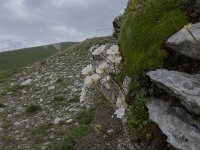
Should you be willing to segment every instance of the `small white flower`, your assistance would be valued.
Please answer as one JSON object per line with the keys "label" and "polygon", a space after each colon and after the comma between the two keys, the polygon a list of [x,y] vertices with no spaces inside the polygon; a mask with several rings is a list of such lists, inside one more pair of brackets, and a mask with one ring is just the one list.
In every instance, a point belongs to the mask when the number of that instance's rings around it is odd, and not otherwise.
{"label": "small white flower", "polygon": [[80,96],[80,102],[83,102],[85,100],[86,92],[85,88],[82,88],[82,90]]}
{"label": "small white flower", "polygon": [[93,79],[92,81],[91,76],[86,76],[86,78],[84,80],[84,85],[91,86],[93,83]]}
{"label": "small white flower", "polygon": [[92,52],[92,55],[98,55],[102,54],[105,50],[105,45],[102,45],[96,49]]}
{"label": "small white flower", "polygon": [[185,25],[181,31],[186,32],[184,31],[189,31],[191,28],[192,24],[190,23],[186,25]]}
{"label": "small white flower", "polygon": [[54,123],[55,125],[59,123],[62,119],[62,118],[57,117],[54,119]]}
{"label": "small white flower", "polygon": [[93,68],[91,64],[89,65],[88,65],[84,68],[82,69],[82,73],[83,75],[87,75],[93,72]]}
{"label": "small white flower", "polygon": [[108,64],[105,62],[103,62],[103,63],[99,65],[99,66],[96,70],[97,73],[101,74],[105,72],[108,67]]}
{"label": "small white flower", "polygon": [[110,80],[110,76],[108,76],[104,77],[101,81],[102,81],[102,83],[108,82]]}
{"label": "small white flower", "polygon": [[91,78],[95,84],[99,79],[100,81],[100,76],[98,74],[94,74],[90,76],[92,77]]}
{"label": "small white flower", "polygon": [[86,78],[84,80],[84,85],[88,86],[92,86],[93,84],[97,83],[98,80],[100,80],[100,76],[97,74],[93,74],[90,76],[86,76]]}
{"label": "small white flower", "polygon": [[120,108],[116,110],[114,114],[116,114],[118,119],[119,117],[120,119],[123,118],[124,114],[125,116],[125,108],[124,107],[120,107]]}
{"label": "small white flower", "polygon": [[118,45],[113,45],[110,47],[111,48],[107,50],[107,54],[110,55],[115,55],[119,54],[119,49]]}
{"label": "small white flower", "polygon": [[115,64],[120,64],[120,63],[122,59],[122,57],[120,56],[109,55],[107,58],[109,61]]}
{"label": "small white flower", "polygon": [[117,107],[119,108],[123,106],[126,107],[125,96],[123,95],[122,94],[120,98],[118,95],[116,103],[116,107]]}

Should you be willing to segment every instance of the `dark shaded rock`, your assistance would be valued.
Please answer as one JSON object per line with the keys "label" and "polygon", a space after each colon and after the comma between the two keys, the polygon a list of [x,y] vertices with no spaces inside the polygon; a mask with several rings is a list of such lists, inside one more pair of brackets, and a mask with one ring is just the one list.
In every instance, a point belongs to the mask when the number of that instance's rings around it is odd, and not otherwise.
{"label": "dark shaded rock", "polygon": [[187,56],[180,53],[178,53],[170,49],[167,49],[168,55],[169,56],[165,58],[165,65],[164,65],[166,69],[171,70],[175,70],[177,71],[189,73],[189,74],[198,73],[200,69],[200,60],[195,60]]}
{"label": "dark shaded rock", "polygon": [[124,14],[120,15],[114,19],[113,24],[113,37],[118,38],[119,32],[120,34],[120,29],[121,23],[122,23],[124,19],[124,15],[122,15]]}
{"label": "dark shaded rock", "polygon": [[189,21],[193,23],[198,22],[196,21],[200,21],[200,13],[199,6],[200,8],[199,3],[200,1],[198,0],[192,0],[190,1],[184,1],[186,2],[185,4],[181,4],[180,7],[181,10],[185,12],[185,14],[189,17]]}
{"label": "dark shaded rock", "polygon": [[[180,30],[180,31],[173,35],[167,40],[166,45],[170,48],[174,50],[179,53],[181,53],[194,59],[200,59],[200,45],[196,43],[196,42],[189,33],[188,31],[184,31]],[[200,23],[195,23],[197,24],[193,24],[190,30],[197,40],[200,41]]]}
{"label": "dark shaded rock", "polygon": [[148,72],[147,74],[153,82],[157,84],[157,85],[176,97],[180,99],[181,104],[185,106],[188,110],[197,114],[200,114],[200,76],[199,74],[195,75],[190,75],[188,74],[175,71],[171,71],[163,69],[157,69],[159,70]]}
{"label": "dark shaded rock", "polygon": [[150,118],[151,120],[158,124],[158,125],[162,131],[167,137],[167,141],[173,146],[178,149],[185,150],[199,150],[200,145],[199,140],[200,142],[200,125],[199,121],[195,120],[183,109],[176,107],[170,107],[170,103],[157,99],[147,99],[145,103],[147,106],[149,110]]}

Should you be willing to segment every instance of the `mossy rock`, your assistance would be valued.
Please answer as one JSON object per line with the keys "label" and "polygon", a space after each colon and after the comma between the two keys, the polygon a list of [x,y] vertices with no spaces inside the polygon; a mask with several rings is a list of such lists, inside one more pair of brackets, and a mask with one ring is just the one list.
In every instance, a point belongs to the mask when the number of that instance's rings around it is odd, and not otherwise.
{"label": "mossy rock", "polygon": [[120,48],[122,52],[123,58],[124,59],[123,68],[125,73],[132,77],[135,76],[140,75],[142,72],[158,68],[162,68],[166,54],[165,50],[162,49],[162,45],[164,44],[166,39],[171,35],[180,29],[186,24],[188,19],[182,11],[178,8],[176,0],[144,0],[139,2],[139,0],[133,0],[127,9],[125,13],[126,18],[122,24],[120,36],[119,41]]}

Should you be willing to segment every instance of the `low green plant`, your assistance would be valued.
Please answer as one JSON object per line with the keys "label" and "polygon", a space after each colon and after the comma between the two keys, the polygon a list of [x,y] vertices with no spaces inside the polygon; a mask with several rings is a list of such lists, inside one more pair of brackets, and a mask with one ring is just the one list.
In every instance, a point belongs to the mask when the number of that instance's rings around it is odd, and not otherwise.
{"label": "low green plant", "polygon": [[69,133],[68,131],[61,142],[58,142],[53,145],[55,146],[51,146],[51,149],[54,150],[75,150],[76,142],[77,140],[85,136],[91,132],[91,128],[87,127],[89,126],[83,125],[79,125],[81,126],[77,126],[69,130]]}
{"label": "low green plant", "polygon": [[31,134],[35,141],[40,142],[44,141],[43,140],[43,138],[47,133],[48,135],[48,129],[52,127],[52,124],[51,123],[47,123],[45,124],[41,124],[38,126],[34,128],[33,129],[31,132]]}
{"label": "low green plant", "polygon": [[61,78],[57,78],[59,79],[55,82],[58,83],[63,83],[63,79]]}
{"label": "low green plant", "polygon": [[2,83],[6,81],[12,77],[16,74],[20,72],[22,69],[23,68],[19,68],[17,69],[13,69],[4,71],[0,71],[0,83]]}
{"label": "low green plant", "polygon": [[144,103],[145,93],[144,91],[137,91],[137,94],[136,92],[134,93],[133,94],[131,99],[133,99],[133,103],[130,108],[127,112],[128,124],[131,130],[131,135],[134,137],[146,137],[147,134],[145,129],[148,122],[148,111]]}
{"label": "low green plant", "polygon": [[74,97],[68,100],[67,100],[65,104],[67,105],[71,103],[74,103],[79,102],[79,95],[75,95]]}
{"label": "low green plant", "polygon": [[83,111],[78,114],[77,114],[76,118],[80,124],[85,124],[86,125],[90,123],[91,123],[91,122],[93,118],[95,109],[93,108],[91,108],[85,111]]}
{"label": "low green plant", "polygon": [[10,92],[13,94],[11,95],[15,95],[19,94],[19,90],[24,89],[22,88],[26,87],[19,84],[15,84],[17,85],[7,87],[1,94],[1,95],[5,95]]}
{"label": "low green plant", "polygon": [[29,105],[26,109],[26,112],[29,113],[34,113],[42,109],[41,106],[33,104]]}
{"label": "low green plant", "polygon": [[6,106],[2,103],[0,103],[0,108],[2,108]]}
{"label": "low green plant", "polygon": [[3,121],[2,126],[3,130],[4,128],[5,130],[9,128],[11,124],[10,121],[4,118]]}
{"label": "low green plant", "polygon": [[55,96],[53,99],[54,102],[61,102],[65,100],[65,97],[63,96]]}

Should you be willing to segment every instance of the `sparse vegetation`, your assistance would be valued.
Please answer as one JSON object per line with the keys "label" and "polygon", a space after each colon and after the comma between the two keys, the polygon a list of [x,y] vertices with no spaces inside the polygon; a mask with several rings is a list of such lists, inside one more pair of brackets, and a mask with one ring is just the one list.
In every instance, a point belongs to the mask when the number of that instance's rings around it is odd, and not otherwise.
{"label": "sparse vegetation", "polygon": [[55,82],[58,83],[63,83],[63,79],[61,78],[57,78],[59,79]]}
{"label": "sparse vegetation", "polygon": [[38,142],[42,142],[43,141],[43,137],[48,133],[48,128],[49,130],[52,126],[52,124],[50,123],[45,123],[47,124],[42,124],[36,127],[31,131],[31,135],[33,136],[34,140]]}
{"label": "sparse vegetation", "polygon": [[93,117],[95,109],[93,108],[91,108],[87,110],[79,113],[80,114],[77,114],[76,118],[80,124],[85,124],[86,125],[90,123],[91,123],[91,122],[93,119]]}
{"label": "sparse vegetation", "polygon": [[2,103],[0,103],[0,108],[2,108],[6,106]]}
{"label": "sparse vegetation", "polygon": [[26,112],[29,113],[34,113],[42,109],[39,105],[32,104],[26,108]]}
{"label": "sparse vegetation", "polygon": [[19,94],[19,90],[24,89],[22,88],[26,87],[19,84],[15,84],[17,85],[10,86],[5,89],[1,94],[2,96],[7,94],[7,93],[11,92],[12,95],[16,95]]}
{"label": "sparse vegetation", "polygon": [[7,129],[10,127],[10,121],[5,118],[3,120],[2,128],[6,130]]}
{"label": "sparse vegetation", "polygon": [[15,69],[4,71],[0,71],[0,83],[4,82],[11,78],[12,77],[16,74],[20,72],[22,69],[23,68],[17,68],[19,69]]}
{"label": "sparse vegetation", "polygon": [[65,97],[63,96],[55,96],[53,99],[54,102],[61,102],[65,100]]}
{"label": "sparse vegetation", "polygon": [[85,125],[79,125],[81,126],[77,126],[69,130],[70,131],[66,133],[62,141],[60,142],[55,143],[54,146],[51,147],[52,150],[73,150],[77,149],[75,148],[77,140],[85,136],[91,132],[91,128]]}

